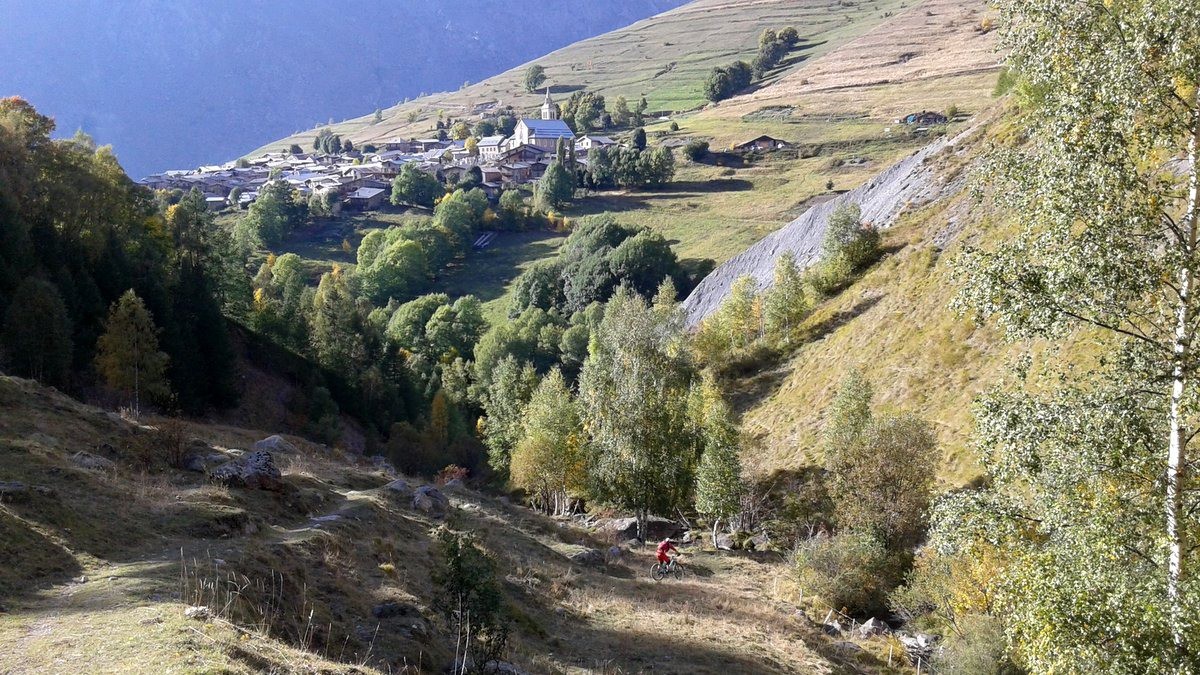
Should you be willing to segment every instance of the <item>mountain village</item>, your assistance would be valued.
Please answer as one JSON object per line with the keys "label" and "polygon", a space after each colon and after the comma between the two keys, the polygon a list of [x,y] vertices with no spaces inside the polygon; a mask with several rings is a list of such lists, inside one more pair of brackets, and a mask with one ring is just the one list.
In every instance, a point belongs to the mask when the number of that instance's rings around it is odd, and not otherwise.
{"label": "mountain village", "polygon": [[519,118],[511,135],[491,135],[476,139],[476,143],[444,138],[396,139],[343,152],[273,152],[251,159],[199,167],[193,170],[172,170],[146,177],[138,182],[152,189],[181,190],[200,189],[212,211],[231,206],[245,208],[256,200],[260,188],[274,178],[286,182],[303,196],[332,190],[347,209],[374,210],[388,199],[392,180],[410,163],[444,183],[457,183],[477,168],[479,187],[493,200],[504,189],[536,182],[551,164],[559,141],[569,144],[578,166],[586,167],[589,150],[617,144],[608,136],[578,135],[559,117],[559,110],[547,90],[538,118]]}

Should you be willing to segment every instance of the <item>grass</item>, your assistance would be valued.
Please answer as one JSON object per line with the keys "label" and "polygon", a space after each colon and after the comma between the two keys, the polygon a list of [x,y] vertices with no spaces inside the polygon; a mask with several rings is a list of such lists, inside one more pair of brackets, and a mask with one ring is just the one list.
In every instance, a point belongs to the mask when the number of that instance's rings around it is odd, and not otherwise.
{"label": "grass", "polygon": [[455,297],[471,294],[479,298],[484,302],[485,319],[494,324],[506,318],[513,280],[533,262],[553,257],[567,237],[563,234],[546,232],[505,232],[499,234],[492,244],[485,249],[469,251],[462,261],[450,267],[434,285],[433,292],[443,292]]}
{"label": "grass", "polygon": [[[142,431],[27,381],[0,377],[0,397],[7,413],[0,421],[0,476],[51,486],[57,494],[28,504],[0,504],[1,546],[21,546],[0,573],[0,671],[18,673],[74,672],[82,662],[95,672],[439,672],[453,656],[453,636],[435,608],[432,529],[439,525],[383,486],[390,478],[366,462],[290,437],[300,451],[278,458],[289,490],[282,494],[212,487],[200,476],[158,466],[149,471],[132,465],[127,442]],[[796,619],[782,558],[772,553],[718,553],[696,545],[684,546],[685,580],[656,583],[647,577],[652,550],[625,551],[623,560],[595,570],[572,564],[566,557],[584,547],[605,547],[607,542],[572,521],[556,520],[469,490],[453,490],[450,527],[472,531],[496,560],[513,618],[513,660],[531,672],[564,673],[653,671],[668,673],[763,672],[884,672],[877,658],[847,656],[805,621]],[[215,447],[246,447],[264,432],[192,422],[187,433]],[[73,468],[68,450],[99,443],[113,445],[116,470],[104,474]],[[220,531],[191,528],[198,519],[219,517],[235,508],[255,527]],[[206,622],[184,618],[185,607],[207,605],[213,615]],[[393,602],[402,609],[389,618],[374,619],[372,607]]]}
{"label": "grass", "polygon": [[[905,5],[905,0],[864,0],[853,2],[822,0],[698,0],[684,6],[597,37],[570,45],[531,62],[545,66],[548,85],[557,99],[566,99],[571,91],[584,89],[602,94],[609,100],[623,94],[632,104],[645,95],[651,112],[692,110],[704,104],[701,85],[711,69],[739,59],[750,61],[756,53],[759,34],[766,28],[780,29],[792,24],[802,37],[801,49],[793,52],[784,68],[772,75],[772,80],[877,25]],[[383,110],[384,120],[375,125],[372,113],[332,125],[331,129],[359,144],[402,136],[427,136],[433,130],[439,111],[456,118],[475,105],[496,100],[522,111],[535,111],[542,104],[543,92],[528,93],[524,90],[523,75],[529,64],[525,64],[454,92],[434,94]],[[251,156],[288,147],[292,142],[310,148],[316,129],[273,142],[252,152]],[[410,113],[418,119],[409,123]]]}

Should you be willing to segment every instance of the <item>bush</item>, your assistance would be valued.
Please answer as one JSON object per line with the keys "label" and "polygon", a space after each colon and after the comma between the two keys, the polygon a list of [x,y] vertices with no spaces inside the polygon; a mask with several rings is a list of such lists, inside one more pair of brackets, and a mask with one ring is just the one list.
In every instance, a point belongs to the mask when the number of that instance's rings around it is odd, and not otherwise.
{"label": "bush", "polygon": [[893,562],[882,542],[867,533],[845,532],[832,536],[820,535],[800,543],[793,555],[793,569],[806,594],[814,593],[833,609],[844,609],[852,614],[865,616],[887,611],[887,592],[896,585],[899,575]]}
{"label": "bush", "polygon": [[672,121],[669,126],[669,130],[673,132],[679,131],[680,128],[678,123],[674,121]]}
{"label": "bush", "polygon": [[985,615],[974,615],[963,618],[959,626],[960,634],[949,638],[945,647],[933,660],[937,672],[946,675],[1016,675],[1025,672],[1011,661],[1007,654],[1003,625],[998,618]]}
{"label": "bush", "polygon": [[707,156],[709,152],[709,144],[707,141],[693,140],[688,142],[683,151],[685,156],[693,162],[699,161]]}

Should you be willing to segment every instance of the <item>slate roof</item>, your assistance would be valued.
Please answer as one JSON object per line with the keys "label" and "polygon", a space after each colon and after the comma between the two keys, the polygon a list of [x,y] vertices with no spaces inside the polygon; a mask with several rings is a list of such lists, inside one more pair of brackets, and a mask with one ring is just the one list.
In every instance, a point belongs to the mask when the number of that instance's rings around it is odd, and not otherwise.
{"label": "slate roof", "polygon": [[530,136],[542,138],[565,138],[570,139],[574,138],[575,134],[565,122],[561,120],[521,119],[521,121],[530,131]]}

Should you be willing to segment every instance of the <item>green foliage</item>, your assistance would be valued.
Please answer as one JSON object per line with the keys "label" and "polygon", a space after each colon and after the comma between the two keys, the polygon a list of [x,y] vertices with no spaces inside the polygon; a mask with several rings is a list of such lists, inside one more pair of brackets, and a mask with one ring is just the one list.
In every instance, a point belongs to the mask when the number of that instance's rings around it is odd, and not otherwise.
{"label": "green foliage", "polygon": [[384,304],[390,299],[402,300],[408,297],[422,285],[426,275],[427,263],[422,246],[417,242],[405,237],[403,231],[398,229],[372,230],[361,242],[358,252],[358,264],[355,272],[363,295],[377,304]]}
{"label": "green foliage", "polygon": [[524,75],[524,84],[526,91],[532,93],[542,86],[546,79],[545,68],[540,65],[535,64],[527,68]]}
{"label": "green foliage", "polygon": [[434,176],[421,170],[413,163],[403,165],[399,174],[393,179],[391,197],[391,203],[395,205],[409,205],[433,208],[435,203],[445,192],[442,186]]}
{"label": "green foliage", "polygon": [[669,182],[673,178],[675,169],[674,158],[671,148],[661,146],[652,150],[641,150],[619,146],[608,146],[589,149],[587,181],[589,185],[596,188],[617,187],[642,187],[662,185]]}
{"label": "green foliage", "polygon": [[704,84],[704,96],[709,100],[715,102],[729,98],[747,87],[752,83],[754,72],[750,64],[743,61],[736,61],[728,66],[714,68],[710,73]]}
{"label": "green foliage", "polygon": [[735,280],[726,299],[717,310],[703,320],[696,334],[693,345],[702,362],[715,364],[727,359],[731,354],[744,352],[757,342],[763,334],[762,302],[756,282],[752,277],[744,275]]}
{"label": "green foliage", "polygon": [[513,485],[526,491],[534,503],[545,511],[556,514],[567,513],[569,493],[582,489],[586,484],[585,464],[582,443],[582,428],[577,404],[560,371],[556,367],[538,384],[523,412],[522,436],[512,450],[510,475]]}
{"label": "green foliage", "polygon": [[831,535],[820,535],[801,541],[793,553],[793,564],[798,580],[806,594],[815,594],[831,607],[839,610],[843,608],[856,615],[877,615],[886,609],[886,593],[898,580],[899,575],[885,546],[870,533],[851,531]]}
{"label": "green foliage", "polygon": [[339,154],[344,150],[341,137],[334,134],[329,128],[323,128],[315,137],[313,145],[314,150],[326,154]]}
{"label": "green foliage", "polygon": [[688,142],[684,147],[683,154],[690,160],[694,162],[698,162],[706,158],[709,152],[709,142],[696,139]]}
{"label": "green foliage", "polygon": [[695,506],[697,511],[715,521],[732,518],[740,510],[742,497],[745,491],[739,455],[740,451],[739,430],[729,407],[722,398],[719,390],[712,381],[706,379],[693,395],[695,409],[692,414],[698,423],[703,441],[703,448],[696,476]]}
{"label": "green foliage", "polygon": [[17,287],[4,315],[3,331],[0,336],[5,361],[12,373],[54,385],[63,385],[69,376],[73,349],[72,328],[65,304],[54,285],[41,279],[28,278]]}
{"label": "green foliage", "polygon": [[111,307],[104,330],[97,342],[96,367],[108,387],[119,393],[131,406],[135,414],[139,414],[143,395],[162,401],[171,393],[165,374],[169,357],[159,350],[158,330],[143,301],[130,289]]}
{"label": "green foliage", "polygon": [[311,324],[312,330],[310,339],[313,352],[319,364],[336,373],[348,375],[354,373],[355,365],[363,362],[366,357],[366,346],[363,338],[367,332],[363,326],[364,320],[357,307],[350,289],[347,276],[341,268],[337,267],[322,276],[313,300]]}
{"label": "green foliage", "polygon": [[646,150],[647,144],[646,131],[641,127],[637,127],[634,131],[631,138],[631,144],[638,150]]}
{"label": "green foliage", "polygon": [[451,622],[457,639],[468,645],[474,672],[485,672],[486,664],[499,660],[504,656],[507,646],[509,621],[495,561],[477,545],[471,535],[454,531],[443,525],[433,535],[437,542],[440,566],[432,573],[437,608]]}
{"label": "green foliage", "polygon": [[562,107],[561,119],[565,122],[578,134],[586,133],[596,128],[598,124],[606,114],[604,96],[580,90],[573,92],[566,103]]}
{"label": "green foliage", "polygon": [[277,245],[304,222],[306,206],[296,201],[296,195],[289,185],[282,181],[271,181],[262,187],[256,199],[235,226],[235,239],[244,250],[254,249],[264,245],[272,247]]}
{"label": "green foliage", "polygon": [[658,233],[648,230],[623,226],[609,216],[584,219],[575,228],[561,249],[557,259],[534,264],[516,280],[510,315],[519,314],[529,307],[573,313],[583,309],[593,302],[607,300],[620,284],[624,284],[646,297],[652,295],[664,278],[671,278],[680,286],[685,285],[686,275],[669,245]]}
{"label": "green foliage", "polygon": [[1178,0],[1073,6],[1041,0],[1007,0],[999,4],[1011,71],[1019,73],[1024,144],[998,148],[988,162],[995,201],[1013,212],[1021,227],[994,249],[970,251],[962,263],[960,308],[995,318],[1012,339],[1077,340],[1074,330],[1085,329],[1097,357],[1075,368],[1052,363],[1041,373],[1020,367],[1010,389],[991,392],[979,403],[979,443],[989,483],[984,489],[950,497],[939,508],[938,537],[961,546],[979,539],[1000,543],[1012,561],[1000,589],[1008,639],[1033,671],[1067,671],[1084,664],[1101,664],[1111,672],[1180,672],[1200,668],[1200,587],[1194,582],[1199,523],[1195,516],[1196,482],[1189,476],[1197,420],[1194,276],[1199,267],[1200,177],[1195,138],[1200,129],[1196,74],[1200,69],[1200,19],[1194,3]]}
{"label": "green foliage", "polygon": [[532,396],[538,380],[536,372],[529,362],[520,362],[510,354],[498,362],[491,374],[491,380],[482,403],[486,414],[483,428],[485,441],[489,449],[489,463],[493,470],[503,476],[508,474],[512,450],[523,435],[524,413],[525,407]]}
{"label": "green foliage", "polygon": [[453,125],[450,130],[450,136],[455,140],[465,140],[471,136],[471,130],[470,126],[466,121],[460,120]]}
{"label": "green foliage", "polygon": [[624,96],[618,96],[614,101],[611,113],[611,117],[614,125],[618,127],[625,127],[630,125],[633,115],[628,106],[628,103]]}
{"label": "green foliage", "polygon": [[667,514],[690,499],[694,483],[695,464],[703,443],[689,414],[689,394],[696,375],[687,355],[682,314],[676,305],[652,306],[636,294],[624,289],[613,297],[592,340],[592,349],[581,373],[579,391],[582,412],[588,435],[588,464],[592,495],[638,515],[639,535],[644,538],[646,517],[651,513]]}
{"label": "green foliage", "polygon": [[537,185],[534,199],[536,208],[543,212],[549,212],[560,208],[573,198],[576,185],[574,175],[556,158],[551,163]]}
{"label": "green foliage", "polygon": [[1021,675],[1027,671],[1014,663],[1008,654],[1003,622],[998,618],[985,615],[975,615],[964,618],[959,633],[949,637],[943,650],[936,655],[932,664],[938,673],[949,675]]}
{"label": "green foliage", "polygon": [[764,330],[768,336],[775,340],[787,343],[792,333],[811,309],[811,304],[806,294],[804,278],[796,264],[794,256],[789,252],[784,252],[776,261],[773,284],[764,294],[763,311]]}

